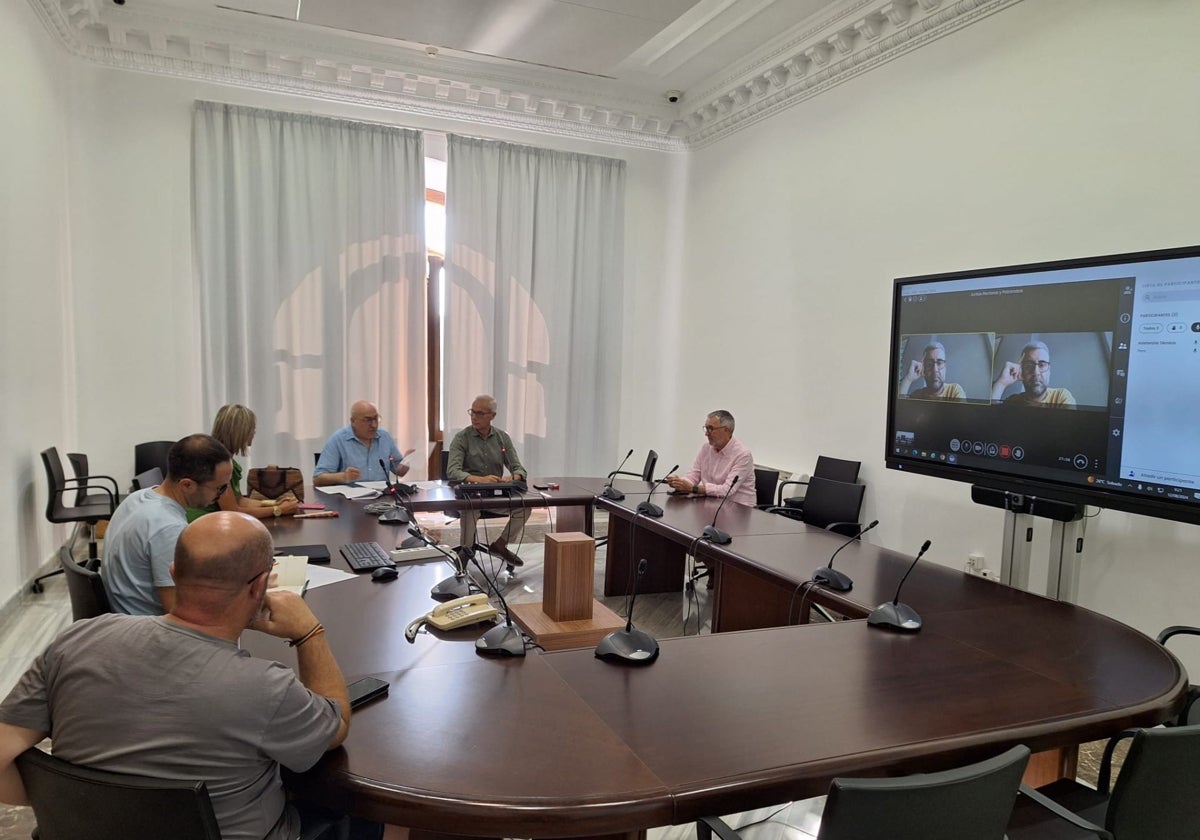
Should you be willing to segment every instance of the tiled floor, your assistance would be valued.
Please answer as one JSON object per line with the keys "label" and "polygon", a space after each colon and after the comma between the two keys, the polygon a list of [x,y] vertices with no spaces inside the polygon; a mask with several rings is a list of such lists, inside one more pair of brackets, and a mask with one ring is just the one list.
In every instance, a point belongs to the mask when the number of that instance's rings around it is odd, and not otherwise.
{"label": "tiled floor", "polygon": [[[46,580],[44,594],[27,593],[0,620],[0,696],[6,695],[35,656],[70,620],[70,609],[65,580],[60,575]],[[635,617],[638,626],[661,638],[708,632],[711,612],[707,594],[702,585],[686,599],[681,592],[638,596]],[[808,840],[816,837],[824,797],[740,814],[725,819],[736,828],[748,827],[744,840]],[[506,598],[513,602],[541,600],[543,554],[541,544],[525,544],[518,549],[526,564],[504,586]],[[34,821],[28,809],[0,806],[0,840],[28,839]],[[648,833],[649,840],[690,840],[696,836],[693,824],[652,829]],[[1084,745],[1080,759],[1080,776],[1094,784],[1096,758],[1103,743]],[[608,606],[624,616],[627,599],[621,597],[600,599]],[[603,589],[603,548],[597,551],[597,593]]]}

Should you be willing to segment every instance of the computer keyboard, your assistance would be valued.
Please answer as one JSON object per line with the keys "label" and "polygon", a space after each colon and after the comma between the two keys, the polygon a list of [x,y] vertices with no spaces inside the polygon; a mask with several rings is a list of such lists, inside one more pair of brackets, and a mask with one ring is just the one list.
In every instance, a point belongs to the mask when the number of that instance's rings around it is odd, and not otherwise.
{"label": "computer keyboard", "polygon": [[377,542],[360,542],[343,545],[340,550],[344,558],[352,570],[356,572],[370,571],[382,567],[392,567],[396,565],[387,552]]}
{"label": "computer keyboard", "polygon": [[527,483],[523,481],[512,481],[510,482],[492,482],[470,483],[464,482],[455,486],[454,491],[457,498],[478,498],[501,496],[526,493],[528,489]]}

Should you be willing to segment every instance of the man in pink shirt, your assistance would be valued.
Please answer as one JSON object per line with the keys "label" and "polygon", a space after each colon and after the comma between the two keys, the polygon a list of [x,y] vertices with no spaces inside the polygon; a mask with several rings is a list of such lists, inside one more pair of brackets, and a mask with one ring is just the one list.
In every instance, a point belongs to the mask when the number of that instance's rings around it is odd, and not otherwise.
{"label": "man in pink shirt", "polygon": [[[733,437],[735,418],[727,411],[719,410],[708,414],[703,428],[707,442],[700,450],[691,469],[683,475],[669,475],[665,481],[676,491],[716,497],[730,496],[729,501],[752,506],[756,504],[754,465],[752,453],[743,443]],[[736,475],[738,484],[730,490]]]}

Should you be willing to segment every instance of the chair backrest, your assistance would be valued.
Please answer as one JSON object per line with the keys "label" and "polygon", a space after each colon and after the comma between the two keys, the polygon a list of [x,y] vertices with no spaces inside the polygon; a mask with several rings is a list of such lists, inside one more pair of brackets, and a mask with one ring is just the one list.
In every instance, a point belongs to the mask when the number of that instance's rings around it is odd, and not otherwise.
{"label": "chair backrest", "polygon": [[648,453],[642,473],[642,480],[650,482],[654,481],[653,475],[659,455],[655,450],[651,449]]}
{"label": "chair backrest", "polygon": [[845,460],[822,455],[818,457],[812,476],[849,483],[857,482],[862,462]]}
{"label": "chair backrest", "polygon": [[49,493],[46,510],[46,518],[53,522],[69,521],[69,510],[63,499],[66,481],[60,456],[56,447],[51,447],[41,452],[41,457],[46,474]]}
{"label": "chair backrest", "polygon": [[865,489],[865,485],[818,478],[814,476],[810,480],[803,508],[803,522],[819,527],[825,528],[834,523],[858,523]]}
{"label": "chair backrest", "polygon": [[163,483],[164,476],[160,468],[154,467],[135,476],[132,482],[134,491],[157,486]]}
{"label": "chair backrest", "polygon": [[37,819],[39,840],[76,840],[84,837],[95,840],[220,840],[221,835],[204,781],[165,780],[119,774],[74,765],[33,748],[17,756],[16,763]]}
{"label": "chair backrest", "polygon": [[155,467],[159,468],[164,476],[169,473],[167,456],[170,448],[174,445],[174,441],[152,441],[135,445],[135,459],[134,474],[137,475]]}
{"label": "chair backrest", "polygon": [[1003,840],[1030,751],[1025,746],[1017,746],[992,759],[948,771],[897,778],[865,779],[833,779],[824,810],[817,840]]}
{"label": "chair backrest", "polygon": [[322,453],[319,451],[314,453],[314,469],[319,464],[320,458]]}
{"label": "chair backrest", "polygon": [[[76,479],[85,479],[89,474],[89,463],[88,456],[84,453],[67,453],[67,458],[72,467],[73,474]],[[87,489],[85,484],[81,482],[77,491],[75,505],[78,506],[82,505],[86,502]]]}
{"label": "chair backrest", "polygon": [[77,563],[72,556],[69,546],[62,546],[59,551],[59,561],[65,576],[72,608],[72,614],[75,621],[113,612],[101,577],[98,570],[99,560],[91,560],[83,564]]}
{"label": "chair backrest", "polygon": [[756,502],[757,506],[770,506],[774,501],[775,493],[779,477],[779,470],[760,469],[756,467],[754,471],[755,477]]}
{"label": "chair backrest", "polygon": [[1177,727],[1137,731],[1112,790],[1106,817],[1106,827],[1117,840],[1177,840],[1200,837],[1200,798],[1197,794],[1196,780],[1200,775],[1200,726],[1177,726]]}

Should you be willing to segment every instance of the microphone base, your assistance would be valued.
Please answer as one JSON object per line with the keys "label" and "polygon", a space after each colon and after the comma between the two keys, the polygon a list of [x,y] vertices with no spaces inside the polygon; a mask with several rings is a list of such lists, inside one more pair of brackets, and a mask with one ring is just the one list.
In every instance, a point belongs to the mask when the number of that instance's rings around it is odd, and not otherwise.
{"label": "microphone base", "polygon": [[655,638],[640,629],[632,628],[614,631],[602,639],[595,649],[595,656],[604,660],[620,663],[643,665],[652,663],[659,656],[659,644]]}
{"label": "microphone base", "polygon": [[870,613],[867,619],[868,625],[899,632],[912,633],[920,630],[923,622],[919,614],[911,607],[903,603],[884,602]]}
{"label": "microphone base", "polygon": [[841,571],[828,567],[823,567],[814,571],[811,579],[815,583],[833,591],[851,591],[854,581]]}
{"label": "microphone base", "polygon": [[610,484],[605,487],[601,495],[603,498],[614,501],[623,501],[627,495]]}
{"label": "microphone base", "polygon": [[397,507],[387,511],[379,515],[378,521],[387,524],[407,524],[411,523],[411,518],[408,512],[403,508]]}
{"label": "microphone base", "polygon": [[716,545],[726,545],[731,543],[732,539],[731,535],[719,529],[712,525],[703,528],[701,538],[707,540]]}
{"label": "microphone base", "polygon": [[491,628],[476,640],[476,649],[478,654],[490,656],[505,656],[522,657],[526,655],[525,640],[523,634],[517,626],[505,623]]}
{"label": "microphone base", "polygon": [[636,510],[638,514],[653,517],[662,517],[664,513],[661,507],[647,500],[639,503]]}
{"label": "microphone base", "polygon": [[430,597],[439,601],[447,601],[473,594],[473,584],[468,575],[447,577],[430,589]]}

